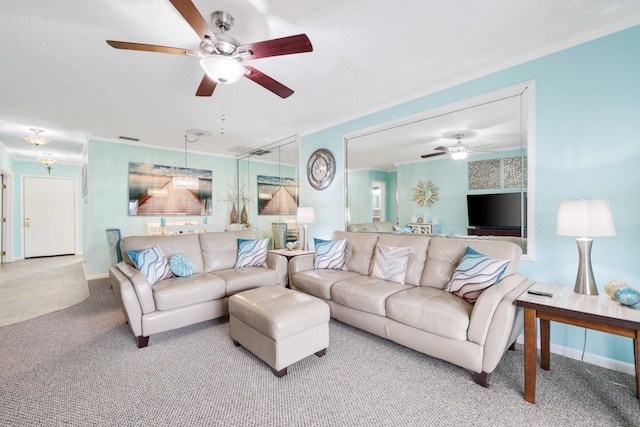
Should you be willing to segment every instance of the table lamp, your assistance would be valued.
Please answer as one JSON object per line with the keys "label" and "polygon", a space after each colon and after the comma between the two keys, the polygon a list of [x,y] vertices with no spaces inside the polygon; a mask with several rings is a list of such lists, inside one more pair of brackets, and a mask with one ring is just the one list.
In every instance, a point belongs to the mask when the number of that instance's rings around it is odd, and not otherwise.
{"label": "table lamp", "polygon": [[574,292],[587,295],[598,295],[591,264],[591,257],[592,237],[616,236],[608,199],[583,200],[564,201],[559,204],[557,223],[557,235],[566,236],[575,236],[579,253],[579,265]]}
{"label": "table lamp", "polygon": [[297,222],[303,226],[303,231],[304,237],[302,250],[308,250],[308,224],[312,224],[315,223],[315,212],[313,207],[298,207],[297,212]]}

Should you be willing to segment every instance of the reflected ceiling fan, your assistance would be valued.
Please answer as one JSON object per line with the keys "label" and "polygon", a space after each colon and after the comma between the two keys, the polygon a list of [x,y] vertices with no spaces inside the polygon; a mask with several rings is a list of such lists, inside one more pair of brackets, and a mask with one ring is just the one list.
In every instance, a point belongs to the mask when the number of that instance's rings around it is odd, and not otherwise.
{"label": "reflected ceiling fan", "polygon": [[[469,153],[475,152],[466,145],[461,142],[464,137],[464,133],[458,133],[452,136],[457,139],[457,143],[452,146],[441,146],[434,148],[434,151],[439,151],[435,153],[420,155],[423,159],[437,156],[449,154],[454,160],[461,160],[466,158]],[[484,145],[476,147],[479,148],[485,146]],[[492,144],[485,144],[490,145]]]}
{"label": "reflected ceiling fan", "polygon": [[301,34],[243,45],[226,33],[233,26],[234,20],[229,13],[222,11],[214,11],[211,16],[213,24],[219,32],[215,33],[199,12],[191,0],[169,0],[172,4],[194,30],[201,40],[199,51],[187,49],[119,41],[107,40],[108,44],[117,49],[133,50],[164,53],[200,57],[200,66],[204,69],[205,74],[196,93],[197,96],[211,96],[218,84],[229,84],[235,82],[244,76],[267,89],[282,98],[288,98],[294,91],[251,66],[243,65],[242,61],[276,56],[310,52],[314,49],[306,34]]}

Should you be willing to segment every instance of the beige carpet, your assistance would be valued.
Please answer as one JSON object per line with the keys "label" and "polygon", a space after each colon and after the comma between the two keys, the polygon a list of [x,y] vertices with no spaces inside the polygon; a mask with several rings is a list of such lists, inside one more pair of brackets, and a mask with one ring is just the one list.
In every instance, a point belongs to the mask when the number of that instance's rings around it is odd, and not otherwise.
{"label": "beige carpet", "polygon": [[[594,378],[579,361],[552,355],[552,372],[538,372],[538,403],[532,406],[523,400],[523,350],[509,351],[492,376],[489,389],[476,385],[468,371],[408,349],[333,320],[330,324],[330,346],[325,357],[310,357],[290,367],[288,375],[278,380],[265,364],[242,348],[235,347],[229,338],[227,319],[212,321],[153,336],[147,348],[137,349],[134,339],[120,312],[107,280],[90,281],[91,296],[87,300],[61,311],[0,329],[0,426],[76,425],[81,426],[197,426],[210,425],[233,426],[482,426],[638,426],[640,411],[633,377],[590,365]],[[604,380],[619,382],[627,387],[613,385]]]}

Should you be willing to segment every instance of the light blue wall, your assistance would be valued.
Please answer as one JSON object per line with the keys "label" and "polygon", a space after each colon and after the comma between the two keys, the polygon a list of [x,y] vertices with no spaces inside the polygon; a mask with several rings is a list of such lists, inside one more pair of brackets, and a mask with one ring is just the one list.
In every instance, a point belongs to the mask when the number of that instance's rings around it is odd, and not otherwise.
{"label": "light blue wall", "polygon": [[[343,190],[344,153],[343,135],[371,126],[530,80],[536,80],[535,214],[536,228],[536,261],[521,262],[520,271],[534,280],[572,286],[577,272],[577,248],[572,238],[555,236],[557,208],[559,201],[583,198],[609,198],[618,236],[595,239],[592,254],[595,277],[600,289],[610,280],[621,280],[640,289],[640,271],[637,266],[640,223],[636,217],[640,207],[640,140],[640,78],[640,56],[636,53],[640,42],[640,26],[629,29],[532,61],[351,121],[302,137],[300,155],[303,166],[315,148],[328,148],[336,158],[338,171],[337,178],[329,188],[320,192],[314,190],[302,179],[304,203],[315,207],[320,222],[309,228],[311,237],[328,237],[334,229],[344,229]],[[631,339],[589,331],[586,352],[629,363],[634,360]],[[580,350],[583,343],[583,330],[553,323],[551,337],[552,343]]]}

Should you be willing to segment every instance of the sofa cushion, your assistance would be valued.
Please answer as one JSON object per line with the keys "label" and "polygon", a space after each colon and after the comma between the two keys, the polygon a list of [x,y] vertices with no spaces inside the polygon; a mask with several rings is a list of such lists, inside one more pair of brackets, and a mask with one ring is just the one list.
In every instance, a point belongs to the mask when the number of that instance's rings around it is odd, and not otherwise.
{"label": "sofa cushion", "polygon": [[363,275],[369,275],[370,268],[376,244],[378,240],[378,234],[372,233],[357,233],[338,231],[332,232],[332,239],[335,240],[347,239],[346,250],[346,256],[345,269],[349,271],[356,272]]}
{"label": "sofa cushion", "polygon": [[174,254],[170,260],[170,267],[175,276],[182,277],[188,276],[194,273],[194,265],[193,261],[185,255],[181,254]]}
{"label": "sofa cushion", "polygon": [[419,286],[427,257],[427,251],[431,238],[428,236],[403,234],[405,235],[395,234],[380,235],[378,242],[380,244],[401,247],[407,247],[411,248],[406,270],[405,283],[417,286]]}
{"label": "sofa cushion", "polygon": [[296,273],[295,274],[292,281],[295,285],[295,288],[309,294],[325,299],[330,299],[331,297],[330,290],[334,283],[352,277],[360,276],[358,273],[343,270],[321,269],[317,270],[307,270]]}
{"label": "sofa cushion", "polygon": [[455,270],[463,256],[467,247],[471,247],[474,250],[492,257],[510,261],[510,262],[502,277],[509,276],[517,271],[522,250],[519,246],[511,242],[492,240],[481,240],[459,239],[434,237],[430,239],[427,255],[427,259],[420,283],[421,286],[428,286],[440,289],[444,289],[451,279]]}
{"label": "sofa cushion", "polygon": [[391,295],[386,301],[386,316],[407,325],[444,337],[457,340],[467,340],[467,332],[473,305],[463,299],[442,290],[428,287],[412,287],[407,290]]}
{"label": "sofa cushion", "polygon": [[196,273],[187,277],[180,277],[162,280],[152,287],[155,305],[157,310],[169,310],[188,306],[207,301],[216,300],[225,297],[225,282],[220,278],[212,274],[206,273]]}
{"label": "sofa cushion", "polygon": [[314,269],[334,269],[339,270],[343,269],[345,262],[345,257],[346,239],[338,240],[325,240],[314,238],[315,251],[314,262]]}
{"label": "sofa cushion", "polygon": [[378,244],[376,248],[371,275],[371,277],[404,284],[407,264],[411,249],[404,247],[398,247]]}
{"label": "sofa cushion", "polygon": [[473,304],[484,290],[498,282],[509,264],[509,260],[503,260],[487,256],[467,247],[464,255],[460,263],[457,267],[451,280],[445,288],[445,291],[453,293],[463,298]]}
{"label": "sofa cushion", "polygon": [[238,239],[238,246],[237,259],[234,268],[247,267],[262,267],[266,266],[267,256],[268,251],[269,239],[265,238],[266,239]]}
{"label": "sofa cushion", "polygon": [[238,246],[237,239],[256,239],[256,230],[251,230],[199,233],[194,236],[199,236],[201,249],[202,253],[201,257],[204,263],[204,271],[209,272],[225,269],[233,268],[236,262]]}
{"label": "sofa cushion", "polygon": [[396,293],[413,287],[411,286],[398,283],[360,275],[343,280],[336,283],[332,286],[330,292],[332,301],[350,308],[382,316],[386,316],[385,302],[387,298]]}
{"label": "sofa cushion", "polygon": [[257,267],[240,267],[242,268],[237,268],[221,270],[216,271],[214,274],[224,280],[225,282],[226,295],[229,296],[241,291],[267,285],[272,285],[276,283],[276,271],[269,268]]}
{"label": "sofa cushion", "polygon": [[174,277],[174,273],[171,271],[169,263],[159,246],[156,245],[152,247],[138,251],[131,250],[127,251],[137,269],[145,276],[150,285],[154,285],[158,281],[169,278]]}

